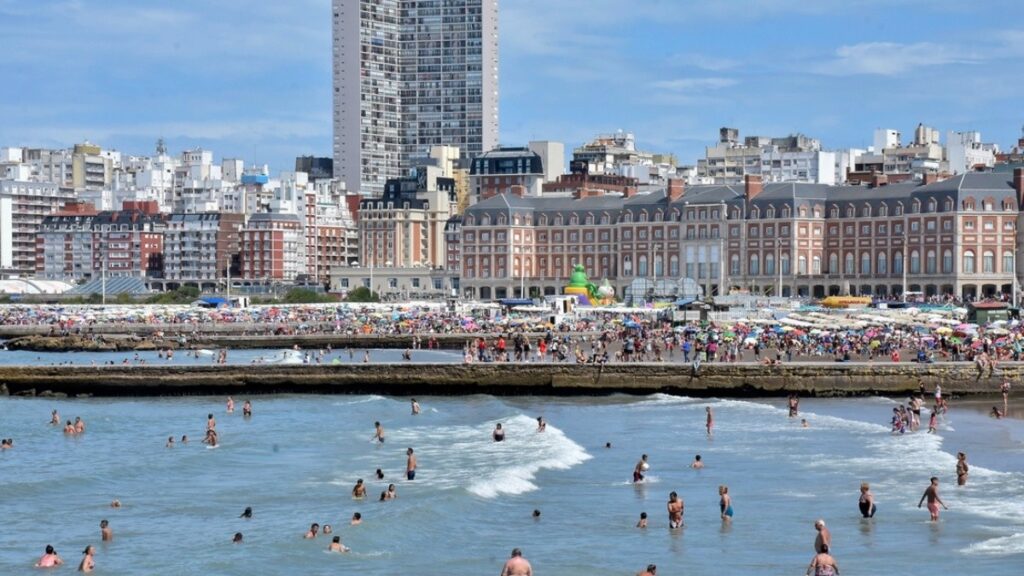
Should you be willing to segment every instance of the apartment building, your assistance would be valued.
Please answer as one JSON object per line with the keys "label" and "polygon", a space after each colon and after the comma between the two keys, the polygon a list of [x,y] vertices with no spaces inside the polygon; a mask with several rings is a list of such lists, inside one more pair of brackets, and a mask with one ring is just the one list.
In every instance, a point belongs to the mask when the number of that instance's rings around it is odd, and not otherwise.
{"label": "apartment building", "polygon": [[297,215],[288,213],[259,213],[251,216],[241,232],[241,279],[257,282],[271,282],[275,281],[292,282],[302,275],[306,274],[306,238],[302,221]]}
{"label": "apartment building", "polygon": [[215,213],[191,214],[175,213],[168,216],[164,244],[165,249],[164,266],[164,286],[170,289],[187,284],[195,285],[203,289],[215,287],[218,282],[223,282],[229,274],[235,277],[239,275],[240,232],[244,223],[243,214]]}

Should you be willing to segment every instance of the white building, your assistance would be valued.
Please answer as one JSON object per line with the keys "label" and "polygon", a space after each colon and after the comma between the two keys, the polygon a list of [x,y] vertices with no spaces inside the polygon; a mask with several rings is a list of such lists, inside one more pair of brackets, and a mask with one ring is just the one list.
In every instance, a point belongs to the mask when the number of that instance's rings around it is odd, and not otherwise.
{"label": "white building", "polygon": [[387,180],[407,175],[410,157],[424,153],[433,145],[457,145],[466,160],[494,147],[498,140],[498,23],[497,0],[333,0],[333,138],[334,174],[350,191],[380,196]]}
{"label": "white building", "polygon": [[980,132],[974,131],[959,132],[951,131],[947,133],[946,154],[949,172],[955,175],[974,170],[980,167],[989,168],[995,166],[995,155],[999,152],[998,145],[982,143]]}
{"label": "white building", "polygon": [[0,180],[0,268],[20,274],[29,275],[34,272],[36,263],[36,234],[43,218],[62,208],[65,203],[75,199],[75,191],[47,182],[39,182],[20,180]]}
{"label": "white building", "polygon": [[801,182],[835,184],[836,153],[821,150],[820,141],[801,134],[778,137],[748,136],[740,143],[738,130],[733,128],[721,128],[719,142],[714,146],[706,148],[705,158],[698,160],[697,177],[699,181],[720,184],[738,184],[748,175],[760,175],[765,182]]}

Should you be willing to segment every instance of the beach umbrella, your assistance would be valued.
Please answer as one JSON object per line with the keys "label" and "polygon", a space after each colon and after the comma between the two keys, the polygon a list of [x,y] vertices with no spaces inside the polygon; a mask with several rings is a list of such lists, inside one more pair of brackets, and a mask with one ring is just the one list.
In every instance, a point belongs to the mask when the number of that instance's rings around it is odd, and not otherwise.
{"label": "beach umbrella", "polygon": [[950,328],[946,326],[943,326],[935,330],[935,333],[941,335],[949,335],[953,333],[953,329]]}

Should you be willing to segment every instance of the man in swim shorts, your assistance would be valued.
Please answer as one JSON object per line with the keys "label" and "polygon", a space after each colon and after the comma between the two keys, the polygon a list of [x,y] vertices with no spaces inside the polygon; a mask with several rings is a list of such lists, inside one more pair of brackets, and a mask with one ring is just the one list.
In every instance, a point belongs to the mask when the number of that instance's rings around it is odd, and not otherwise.
{"label": "man in swim shorts", "polygon": [[938,494],[938,478],[933,476],[930,480],[930,484],[927,488],[919,501],[918,508],[920,508],[925,500],[927,500],[927,506],[930,513],[930,519],[934,522],[938,521],[939,517],[939,504],[944,509],[948,510],[948,508],[941,499]]}
{"label": "man in swim shorts", "polygon": [[416,456],[414,455],[414,451],[411,447],[407,449],[407,480],[411,481],[415,479],[417,463]]}
{"label": "man in swim shorts", "polygon": [[496,427],[492,433],[493,440],[496,442],[502,442],[505,438],[505,432],[502,428],[502,424],[498,423]]}
{"label": "man in swim shorts", "polygon": [[818,533],[815,540],[814,547],[815,551],[819,554],[831,547],[831,535],[829,529],[827,528],[823,519],[819,519],[815,522],[814,526]]}
{"label": "man in swim shorts", "polygon": [[374,424],[375,428],[375,432],[372,440],[376,440],[380,443],[384,443],[385,439],[384,430],[380,422],[376,420]]}
{"label": "man in swim shorts", "polygon": [[644,481],[644,472],[648,470],[649,466],[647,461],[648,457],[647,454],[643,454],[638,462],[635,467],[633,473],[633,482],[636,483]]}
{"label": "man in swim shorts", "polygon": [[684,504],[675,491],[670,493],[667,507],[670,529],[677,529],[681,527],[683,523]]}

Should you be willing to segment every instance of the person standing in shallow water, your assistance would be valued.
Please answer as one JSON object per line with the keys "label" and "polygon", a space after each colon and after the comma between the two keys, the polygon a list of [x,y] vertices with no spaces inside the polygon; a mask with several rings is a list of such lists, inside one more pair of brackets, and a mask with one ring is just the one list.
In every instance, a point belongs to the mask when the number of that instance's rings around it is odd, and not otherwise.
{"label": "person standing in shallow water", "polygon": [[518,548],[514,548],[511,553],[511,557],[504,565],[500,576],[533,576],[532,567],[528,561],[522,557],[522,551]]}
{"label": "person standing in shallow water", "polygon": [[733,509],[731,503],[731,498],[728,493],[728,486],[720,484],[718,492],[720,496],[720,509],[721,519],[726,522],[731,521],[733,514]]}
{"label": "person standing in shallow water", "polygon": [[858,506],[863,518],[873,518],[876,510],[876,507],[873,494],[870,491],[869,483],[863,482],[860,487],[860,494]]}
{"label": "person standing in shallow water", "polygon": [[417,460],[413,448],[407,448],[407,480],[411,481],[415,479],[417,464]]}
{"label": "person standing in shallow water", "polygon": [[958,486],[962,486],[966,485],[969,471],[969,467],[966,460],[966,456],[964,452],[958,452],[957,457],[956,470]]}
{"label": "person standing in shallow water", "polygon": [[948,508],[941,499],[938,494],[938,483],[939,481],[937,477],[930,478],[930,484],[923,494],[919,501],[918,508],[920,508],[926,499],[931,521],[937,522],[939,518],[939,504],[947,511]]}
{"label": "person standing in shallow water", "polygon": [[684,504],[675,491],[670,493],[667,505],[667,509],[670,529],[677,529],[683,526],[683,522]]}
{"label": "person standing in shallow water", "polygon": [[714,419],[712,409],[709,405],[706,409],[706,430],[709,437],[713,435]]}

